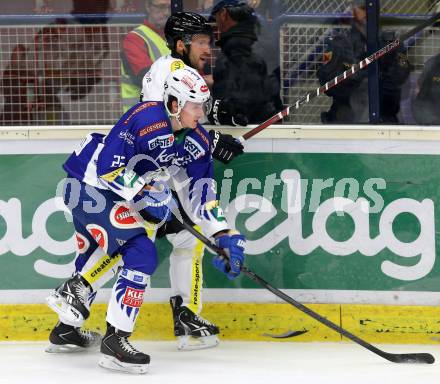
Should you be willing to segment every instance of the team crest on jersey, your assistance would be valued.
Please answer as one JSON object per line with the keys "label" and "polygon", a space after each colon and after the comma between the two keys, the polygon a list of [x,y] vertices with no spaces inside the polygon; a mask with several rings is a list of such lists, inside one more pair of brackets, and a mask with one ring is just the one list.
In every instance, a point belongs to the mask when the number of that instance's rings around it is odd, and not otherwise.
{"label": "team crest on jersey", "polygon": [[193,159],[197,159],[201,157],[205,154],[205,151],[196,140],[189,136],[185,137],[184,148],[193,158]]}
{"label": "team crest on jersey", "polygon": [[126,229],[142,227],[142,224],[137,221],[135,212],[131,210],[128,206],[122,203],[119,203],[114,205],[110,212],[110,221],[113,226],[120,229]]}
{"label": "team crest on jersey", "polygon": [[164,135],[158,136],[148,142],[148,146],[149,150],[152,150],[158,147],[162,148],[168,148],[172,146],[174,142],[174,135],[172,134],[167,134],[169,135]]}
{"label": "team crest on jersey", "polygon": [[85,226],[87,230],[98,244],[101,249],[106,253],[107,253],[108,245],[108,235],[105,229],[102,227],[96,224],[89,224]]}
{"label": "team crest on jersey", "polygon": [[85,253],[88,249],[90,245],[90,244],[87,238],[80,233],[76,232],[76,236],[77,248],[79,253]]}
{"label": "team crest on jersey", "polygon": [[200,87],[200,91],[204,93],[208,91],[208,87],[207,85],[203,85]]}
{"label": "team crest on jersey", "polygon": [[172,72],[177,70],[180,69],[184,68],[185,65],[183,61],[181,60],[176,60],[172,62],[170,67],[171,71]]}

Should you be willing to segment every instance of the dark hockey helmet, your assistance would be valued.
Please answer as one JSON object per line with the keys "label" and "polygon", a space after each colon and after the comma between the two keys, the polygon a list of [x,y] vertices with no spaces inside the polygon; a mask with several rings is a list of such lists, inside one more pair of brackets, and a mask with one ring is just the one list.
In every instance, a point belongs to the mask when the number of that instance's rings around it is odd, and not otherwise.
{"label": "dark hockey helmet", "polygon": [[174,51],[177,40],[182,40],[187,45],[191,43],[192,36],[200,34],[210,36],[212,42],[213,37],[213,31],[211,26],[203,16],[192,12],[179,12],[170,16],[167,21],[164,29],[167,45],[171,51]]}

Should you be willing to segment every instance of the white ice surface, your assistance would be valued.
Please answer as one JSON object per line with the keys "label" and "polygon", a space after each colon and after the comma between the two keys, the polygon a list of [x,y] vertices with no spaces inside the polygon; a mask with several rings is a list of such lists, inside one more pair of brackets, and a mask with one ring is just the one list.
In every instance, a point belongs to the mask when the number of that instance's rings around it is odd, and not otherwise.
{"label": "white ice surface", "polygon": [[432,365],[396,364],[389,362],[357,345],[349,343],[292,343],[258,342],[223,342],[216,348],[202,351],[178,352],[173,342],[132,342],[137,347],[152,356],[149,372],[145,375],[132,375],[109,371],[98,366],[99,352],[60,354],[48,354],[44,352],[45,343],[0,343],[0,383],[41,384],[85,384],[89,383],[102,384],[146,383],[151,384],[275,384],[313,384],[317,383],[330,384],[440,384],[440,345],[388,345],[379,347],[389,352],[397,353],[428,352],[433,354],[439,361]]}

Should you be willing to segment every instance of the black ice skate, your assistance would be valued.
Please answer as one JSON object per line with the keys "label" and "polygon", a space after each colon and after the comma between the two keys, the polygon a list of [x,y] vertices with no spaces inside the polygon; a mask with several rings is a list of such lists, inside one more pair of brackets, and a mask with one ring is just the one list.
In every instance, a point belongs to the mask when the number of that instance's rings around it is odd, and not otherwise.
{"label": "black ice skate", "polygon": [[80,327],[90,314],[87,301],[92,291],[90,286],[80,274],[78,274],[68,280],[55,290],[51,295],[46,298],[49,307],[57,313],[62,321],[78,327]]}
{"label": "black ice skate", "polygon": [[219,335],[219,328],[205,319],[195,314],[188,308],[182,305],[182,300],[181,296],[175,296],[170,298],[170,304],[173,312],[174,328],[174,333],[178,340],[178,350],[189,350],[202,349],[214,347],[219,344],[218,333]]}
{"label": "black ice skate", "polygon": [[95,350],[100,344],[102,337],[99,333],[80,329],[60,322],[59,321],[51,332],[49,337],[50,345],[46,348],[46,352],[51,353],[62,353],[86,351],[91,350]]}
{"label": "black ice skate", "polygon": [[150,361],[150,356],[141,352],[136,349],[129,343],[128,338],[131,334],[117,329],[109,324],[107,324],[107,331],[101,343],[101,357],[99,363],[100,366],[104,368],[131,373],[142,374],[147,372],[148,365]]}

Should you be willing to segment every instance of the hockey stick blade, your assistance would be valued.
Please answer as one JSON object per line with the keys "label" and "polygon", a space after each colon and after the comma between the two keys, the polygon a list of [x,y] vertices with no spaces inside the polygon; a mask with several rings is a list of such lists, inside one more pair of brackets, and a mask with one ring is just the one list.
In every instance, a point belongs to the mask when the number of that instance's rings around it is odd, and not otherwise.
{"label": "hockey stick blade", "polygon": [[315,90],[311,90],[308,94],[297,100],[295,104],[284,109],[256,127],[246,132],[243,136],[237,137],[238,141],[243,142],[249,139],[276,122],[289,115],[292,109],[298,109],[302,105],[309,102],[316,97],[323,94],[330,89],[337,86],[341,83],[369,65],[400,46],[404,41],[420,32],[425,28],[435,23],[440,17],[440,11],[430,17],[426,20],[405,33],[397,39],[365,58],[361,61]]}
{"label": "hockey stick blade", "polygon": [[397,354],[389,353],[382,351],[382,354],[380,356],[392,362],[397,363],[403,363],[426,364],[433,364],[435,361],[434,356],[428,353],[417,353],[401,354]]}
{"label": "hockey stick blade", "polygon": [[302,330],[294,331],[291,330],[279,335],[265,333],[261,335],[264,336],[278,339],[282,339],[295,337],[303,334],[308,332],[307,328]]}
{"label": "hockey stick blade", "polygon": [[[295,300],[280,290],[272,286],[262,278],[243,265],[241,270],[245,275],[258,284],[267,289],[275,295],[296,308],[347,338],[376,354],[391,362],[398,363],[432,364],[435,360],[431,354],[425,353],[396,354],[383,351],[346,330],[320,315],[316,312]],[[201,233],[194,228],[179,215],[176,212],[175,216],[180,221],[184,228],[197,238],[209,248],[219,255],[226,257],[224,250],[215,245]]]}
{"label": "hockey stick blade", "polygon": [[433,364],[435,360],[431,354],[427,353],[418,353],[400,354],[390,353],[383,351],[346,330],[320,315],[292,298],[283,292],[277,289],[272,286],[259,276],[245,267],[242,267],[242,272],[255,282],[267,289],[277,296],[301,311],[347,338],[389,361],[397,363]]}

